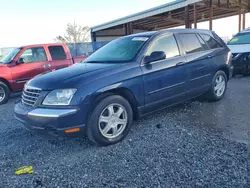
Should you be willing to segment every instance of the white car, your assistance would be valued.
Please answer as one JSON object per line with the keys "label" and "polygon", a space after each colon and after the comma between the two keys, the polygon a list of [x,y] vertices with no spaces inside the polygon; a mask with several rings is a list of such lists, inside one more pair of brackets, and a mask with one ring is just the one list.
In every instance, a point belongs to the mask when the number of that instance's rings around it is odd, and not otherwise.
{"label": "white car", "polygon": [[228,46],[230,49],[231,50],[233,59],[232,60],[232,64],[234,67],[234,71],[233,75],[240,74],[244,75],[248,75],[250,72],[250,28],[249,28],[242,31],[236,35],[228,42]]}

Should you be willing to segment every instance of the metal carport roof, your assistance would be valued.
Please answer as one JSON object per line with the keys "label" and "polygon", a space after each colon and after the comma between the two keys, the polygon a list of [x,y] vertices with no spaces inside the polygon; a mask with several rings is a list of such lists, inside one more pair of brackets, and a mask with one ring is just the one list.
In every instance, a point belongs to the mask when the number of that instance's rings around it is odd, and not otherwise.
{"label": "metal carport roof", "polygon": [[[245,13],[250,12],[250,0],[177,0],[148,10],[147,10],[118,19],[99,25],[95,26],[91,28],[92,39],[99,36],[120,36],[130,34],[132,34],[135,29],[139,30],[148,31],[169,28],[184,25],[188,28],[191,28],[192,23],[194,23],[194,27],[197,28],[197,22],[210,21],[209,29],[212,29],[212,20],[215,19],[222,18],[235,15],[239,15],[239,22],[240,24],[243,17],[243,30],[245,26]],[[125,29],[125,33],[122,34],[114,31],[118,29]],[[239,31],[242,26],[239,24]]]}

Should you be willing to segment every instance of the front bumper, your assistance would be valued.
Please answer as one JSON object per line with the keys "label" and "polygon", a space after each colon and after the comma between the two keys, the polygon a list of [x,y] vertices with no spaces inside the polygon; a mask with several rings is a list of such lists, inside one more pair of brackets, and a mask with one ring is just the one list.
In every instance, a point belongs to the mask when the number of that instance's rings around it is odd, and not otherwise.
{"label": "front bumper", "polygon": [[240,57],[235,58],[232,60],[232,64],[234,67],[234,75],[237,74],[249,74],[250,72],[250,60],[248,59],[244,59],[248,57],[245,56],[249,56],[248,54],[250,53],[245,53],[239,56]]}
{"label": "front bumper", "polygon": [[15,118],[22,123],[25,128],[31,131],[44,132],[46,132],[55,135],[65,135],[67,130],[78,129],[77,133],[83,133],[85,125],[81,118],[81,111],[80,109],[76,107],[72,108],[66,108],[62,109],[58,108],[54,109],[46,108],[32,108],[25,106],[19,102],[15,105]]}

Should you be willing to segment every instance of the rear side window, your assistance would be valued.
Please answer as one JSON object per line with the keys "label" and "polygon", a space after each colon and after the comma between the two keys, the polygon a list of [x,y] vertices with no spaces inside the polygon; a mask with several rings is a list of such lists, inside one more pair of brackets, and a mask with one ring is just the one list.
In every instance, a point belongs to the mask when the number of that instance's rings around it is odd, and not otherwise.
{"label": "rear side window", "polygon": [[194,34],[179,34],[179,38],[181,43],[183,46],[184,50],[186,53],[187,54],[199,52],[204,50],[196,35]]}
{"label": "rear side window", "polygon": [[52,60],[61,60],[66,59],[66,55],[64,50],[62,46],[49,46],[48,48],[52,58]]}
{"label": "rear side window", "polygon": [[172,58],[180,55],[179,52],[179,50],[175,39],[173,35],[167,35],[169,36],[164,36],[159,38],[155,40],[148,50],[145,55],[148,56],[153,52],[157,51],[161,51],[165,52],[166,56],[166,58]]}
{"label": "rear side window", "polygon": [[205,40],[211,50],[212,49],[221,48],[221,46],[215,39],[210,36],[205,34],[201,34],[202,38]]}

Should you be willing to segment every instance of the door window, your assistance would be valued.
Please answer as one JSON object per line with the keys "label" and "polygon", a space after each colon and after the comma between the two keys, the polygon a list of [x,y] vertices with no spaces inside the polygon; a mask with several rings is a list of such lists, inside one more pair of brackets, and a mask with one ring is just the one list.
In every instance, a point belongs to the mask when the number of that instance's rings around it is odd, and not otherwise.
{"label": "door window", "polygon": [[170,58],[175,57],[180,55],[178,47],[175,39],[173,35],[169,35],[156,39],[156,40],[149,48],[145,55],[148,56],[153,52],[157,51],[161,51],[165,52],[166,56],[166,58]]}
{"label": "door window", "polygon": [[221,45],[214,39],[210,36],[205,34],[201,34],[202,37],[207,43],[210,48],[210,49],[221,48]]}
{"label": "door window", "polygon": [[48,49],[49,47],[49,51],[51,55],[52,60],[61,60],[66,59],[66,55],[64,50],[62,46],[49,46]]}
{"label": "door window", "polygon": [[182,44],[185,52],[186,52],[186,54],[194,53],[203,51],[204,50],[196,35],[194,34],[179,34],[179,37]]}
{"label": "door window", "polygon": [[44,48],[42,47],[35,47],[37,48],[32,48],[26,49],[20,57],[21,58],[23,58],[24,62],[27,63],[40,62],[47,61],[47,59]]}

